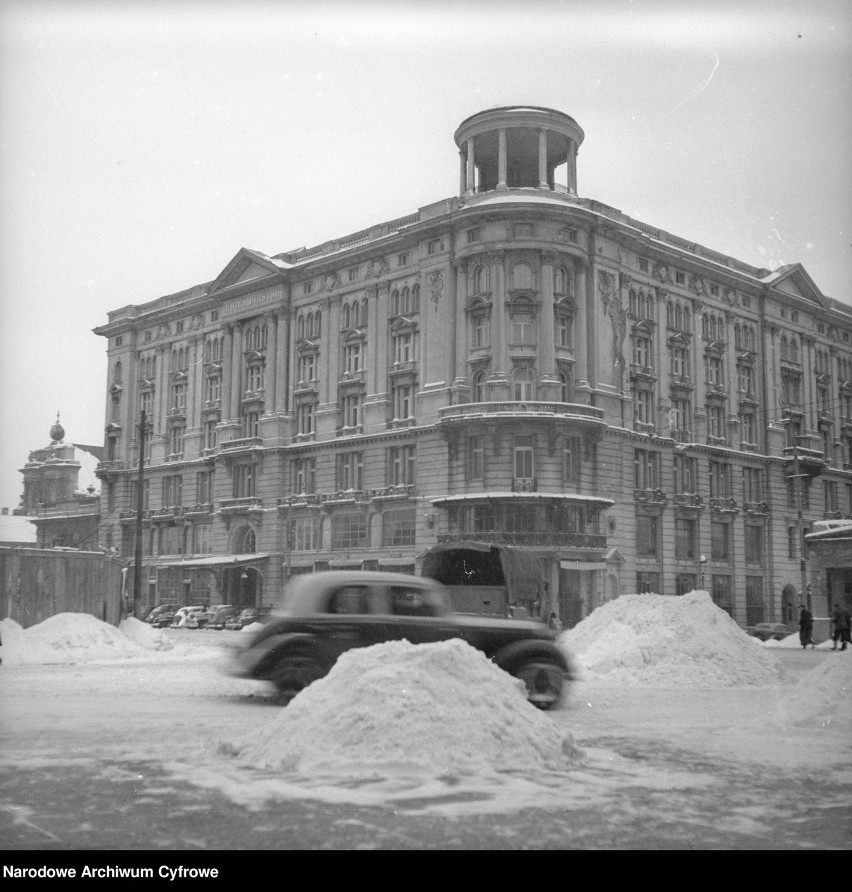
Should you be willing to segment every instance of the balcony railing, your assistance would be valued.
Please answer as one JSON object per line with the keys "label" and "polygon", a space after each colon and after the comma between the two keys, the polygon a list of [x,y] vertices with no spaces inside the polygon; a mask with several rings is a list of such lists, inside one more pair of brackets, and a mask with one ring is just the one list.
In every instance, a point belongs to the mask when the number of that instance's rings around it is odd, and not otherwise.
{"label": "balcony railing", "polygon": [[657,487],[656,489],[634,489],[634,501],[643,504],[651,506],[666,506],[668,499],[666,493]]}
{"label": "balcony railing", "polygon": [[604,420],[604,412],[602,408],[581,404],[535,401],[502,401],[498,402],[482,402],[458,404],[440,408],[439,413],[441,422],[476,417],[509,416],[549,416],[562,417],[603,424]]}
{"label": "balcony railing", "polygon": [[738,513],[738,505],[735,499],[730,498],[710,498],[708,504],[711,510],[717,513],[726,514],[734,514]]}
{"label": "balcony railing", "polygon": [[259,497],[253,496],[246,496],[220,500],[219,503],[219,511],[225,513],[239,513],[263,510],[262,501]]}
{"label": "balcony railing", "polygon": [[512,479],[512,492],[537,492],[537,482],[536,478],[518,477]]}
{"label": "balcony railing", "polygon": [[481,530],[462,533],[438,535],[438,543],[450,543],[468,541],[476,541],[496,544],[548,548],[564,548],[568,547],[590,549],[605,549],[607,543],[605,535],[593,533],[526,532],[488,531]]}
{"label": "balcony railing", "polygon": [[220,444],[220,451],[235,451],[247,449],[252,449],[262,447],[263,441],[261,437],[247,437],[225,441]]}
{"label": "balcony railing", "polygon": [[676,493],[672,495],[672,502],[675,507],[684,508],[704,508],[704,503],[702,497],[696,493]]}

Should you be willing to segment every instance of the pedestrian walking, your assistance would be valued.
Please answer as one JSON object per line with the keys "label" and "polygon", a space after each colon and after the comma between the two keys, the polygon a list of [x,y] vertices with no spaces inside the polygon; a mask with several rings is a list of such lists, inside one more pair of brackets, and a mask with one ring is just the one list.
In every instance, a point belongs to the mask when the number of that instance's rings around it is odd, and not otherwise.
{"label": "pedestrian walking", "polygon": [[815,647],[812,636],[813,630],[813,616],[810,610],[803,604],[800,605],[799,626],[799,634],[801,644],[804,650],[809,644],[813,648]]}
{"label": "pedestrian walking", "polygon": [[847,650],[847,645],[850,641],[850,614],[848,609],[839,604],[835,604],[833,609],[832,618],[832,650],[836,650],[839,642],[841,646],[840,650]]}
{"label": "pedestrian walking", "polygon": [[563,629],[563,626],[561,621],[558,617],[555,612],[551,612],[548,622],[549,627],[554,630],[559,631]]}

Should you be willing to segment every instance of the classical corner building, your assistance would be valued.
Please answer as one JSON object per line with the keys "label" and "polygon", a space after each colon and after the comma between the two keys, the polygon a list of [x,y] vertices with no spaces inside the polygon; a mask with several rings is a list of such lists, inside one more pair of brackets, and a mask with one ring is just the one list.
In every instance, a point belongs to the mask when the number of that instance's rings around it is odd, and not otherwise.
{"label": "classical corner building", "polygon": [[143,601],[272,605],[287,577],[330,567],[418,572],[425,554],[441,543],[470,542],[519,547],[541,560],[541,584],[534,605],[572,624],[618,593],[649,592],[676,595],[702,587],[741,624],[792,619],[804,591],[818,615],[835,599],[852,599],[852,557],[838,549],[835,564],[813,573],[806,539],[815,521],[852,516],[852,307],[824,296],[799,263],[768,271],[687,241],[578,194],[577,155],[585,134],[574,118],[555,110],[531,106],[492,108],[465,119],[454,134],[460,157],[459,194],[355,233],[273,256],[242,248],[212,281],[112,312],[96,333],[107,339],[109,363],[100,525],[101,546],[118,546],[128,562],[134,557],[139,499],[142,507]]}
{"label": "classical corner building", "polygon": [[65,428],[60,424],[59,413],[49,432],[51,440],[49,446],[31,451],[23,469],[23,491],[19,506],[12,514],[27,517],[36,527],[36,544],[43,548],[63,547],[84,550],[98,550],[99,538],[99,497],[96,473],[103,456],[103,447],[65,442]]}

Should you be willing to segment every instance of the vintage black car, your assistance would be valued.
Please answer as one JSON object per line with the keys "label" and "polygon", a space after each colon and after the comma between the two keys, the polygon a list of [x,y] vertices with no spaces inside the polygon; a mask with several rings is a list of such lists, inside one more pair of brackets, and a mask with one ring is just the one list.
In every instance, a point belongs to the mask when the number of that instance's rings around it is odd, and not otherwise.
{"label": "vintage black car", "polygon": [[482,652],[504,670],[524,681],[531,703],[545,710],[559,703],[565,682],[572,675],[565,653],[555,643],[556,633],[543,622],[453,613],[446,588],[429,578],[393,573],[327,571],[296,577],[287,588],[283,608],[264,618],[264,626],[235,650],[231,670],[237,676],[270,681],[287,700],[329,672],[339,655],[348,649],[403,639],[415,644],[461,638]]}

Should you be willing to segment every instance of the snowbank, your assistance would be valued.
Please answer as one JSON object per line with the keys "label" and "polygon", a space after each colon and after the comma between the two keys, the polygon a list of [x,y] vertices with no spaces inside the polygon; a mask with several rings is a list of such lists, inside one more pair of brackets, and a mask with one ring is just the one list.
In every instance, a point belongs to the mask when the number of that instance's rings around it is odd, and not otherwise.
{"label": "snowbank", "polygon": [[160,629],[154,627],[134,617],[129,617],[120,622],[118,630],[132,641],[147,650],[171,650],[174,646],[165,633]]}
{"label": "snowbank", "polygon": [[816,727],[825,730],[844,731],[848,739],[852,738],[852,651],[846,650],[826,659],[807,673],[786,695],[784,704],[792,723],[799,726]]}
{"label": "snowbank", "polygon": [[268,724],[237,745],[223,744],[224,751],[235,752],[240,762],[281,771],[342,771],[402,768],[428,771],[433,774],[478,773],[516,769],[564,768],[577,753],[570,738],[562,739],[551,719],[528,702],[523,684],[502,670],[466,642],[456,639],[438,643],[413,645],[403,640],[345,651],[328,674],[301,692]]}
{"label": "snowbank", "polygon": [[144,654],[151,649],[166,649],[172,645],[167,640],[164,646],[158,639],[147,637],[134,624],[145,625],[137,620],[126,620],[122,625],[125,629],[118,629],[88,614],[60,613],[27,629],[7,617],[0,622],[0,657],[5,665],[73,663],[101,660],[126,659]]}
{"label": "snowbank", "polygon": [[679,686],[727,686],[775,684],[782,680],[777,662],[764,648],[754,646],[755,639],[747,635],[726,612],[717,606],[706,591],[694,591],[679,597],[644,594],[623,595],[599,607],[576,626],[560,635],[558,642],[573,656],[586,678],[598,678],[625,684],[652,684]]}

